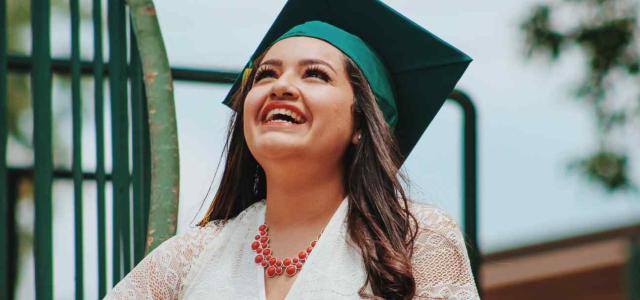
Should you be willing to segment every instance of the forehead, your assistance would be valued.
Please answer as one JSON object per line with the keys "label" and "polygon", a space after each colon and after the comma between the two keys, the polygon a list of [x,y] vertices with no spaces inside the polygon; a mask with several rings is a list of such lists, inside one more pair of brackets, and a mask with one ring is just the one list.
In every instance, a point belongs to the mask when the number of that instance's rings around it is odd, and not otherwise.
{"label": "forehead", "polygon": [[285,62],[289,60],[294,61],[305,59],[321,59],[326,61],[336,67],[342,64],[345,56],[341,51],[332,45],[322,40],[309,37],[289,37],[274,44],[267,52],[263,60],[274,59],[284,60]]}

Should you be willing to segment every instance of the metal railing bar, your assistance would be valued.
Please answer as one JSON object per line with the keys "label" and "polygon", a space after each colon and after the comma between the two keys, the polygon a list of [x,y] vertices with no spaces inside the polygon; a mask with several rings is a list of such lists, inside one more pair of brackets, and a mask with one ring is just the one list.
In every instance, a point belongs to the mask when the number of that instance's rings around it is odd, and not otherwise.
{"label": "metal railing bar", "polygon": [[459,104],[462,109],[464,122],[463,127],[463,180],[463,203],[464,211],[463,228],[466,239],[470,241],[470,245],[467,246],[472,270],[478,291],[482,294],[480,282],[481,282],[480,274],[481,256],[478,239],[477,182],[477,115],[475,107],[470,97],[460,90],[454,90],[447,98]]}
{"label": "metal railing bar", "polygon": [[129,131],[127,86],[126,29],[125,5],[123,0],[108,0],[109,51],[110,55],[109,64],[109,77],[111,104],[112,143],[113,181],[113,246],[113,284],[117,283],[130,268],[130,256],[129,225],[129,207],[130,203],[129,190],[130,183],[129,178]]}
{"label": "metal railing bar", "polygon": [[83,220],[82,169],[82,117],[81,113],[82,109],[81,88],[80,57],[80,38],[79,34],[80,26],[80,20],[79,4],[78,0],[70,0],[71,28],[71,63],[72,74],[71,87],[72,109],[72,164],[74,199],[74,217],[75,269],[75,299],[80,300],[84,298],[84,274],[83,270],[84,266]]}
{"label": "metal railing bar", "polygon": [[33,64],[31,75],[31,80],[33,111],[34,159],[35,170],[34,175],[34,192],[35,214],[34,239],[35,278],[35,295],[38,300],[47,300],[53,298],[53,268],[52,245],[52,182],[53,157],[52,152],[52,84],[50,38],[50,2],[46,0],[31,0],[31,20]]}
{"label": "metal railing bar", "polygon": [[[232,84],[240,72],[230,71],[210,70],[184,67],[172,67],[172,75],[174,80],[208,83]],[[8,68],[11,72],[22,73],[28,73],[32,68],[31,60],[28,56],[18,55],[8,55]],[[71,61],[67,59],[54,58],[52,61],[52,72],[65,75],[71,74]],[[86,61],[81,61],[81,73],[87,75],[91,75],[95,74],[96,64],[94,59],[94,62]],[[109,75],[109,65],[103,64],[101,73],[104,75]]]}
{"label": "metal railing bar", "polygon": [[9,206],[7,174],[7,160],[8,120],[8,112],[7,105],[8,101],[7,80],[7,42],[7,5],[6,0],[0,0],[0,121],[0,160],[0,245],[8,245],[0,247],[0,299],[10,299],[10,288],[13,289],[9,284],[9,265],[10,261],[9,256],[9,219]]}
{"label": "metal railing bar", "polygon": [[[8,177],[14,176],[21,177],[32,177],[34,174],[34,168],[30,167],[9,167],[7,173],[9,174]],[[53,179],[73,179],[73,173],[71,170],[63,169],[53,169]],[[86,172],[82,172],[82,180],[98,180],[98,173]],[[112,179],[111,174],[104,174],[105,178],[105,181],[111,181]]]}
{"label": "metal railing bar", "polygon": [[[93,28],[94,40],[94,57],[88,74],[94,75],[94,117],[96,137],[96,170],[95,177],[96,181],[97,205],[97,237],[98,259],[97,263],[98,279],[98,298],[102,299],[106,294],[107,281],[106,232],[106,227],[105,186],[106,180],[111,180],[110,175],[105,175],[105,152],[104,123],[104,80],[103,45],[102,9],[101,0],[92,0],[92,7]],[[81,63],[81,72],[83,72],[82,67],[83,63]]]}

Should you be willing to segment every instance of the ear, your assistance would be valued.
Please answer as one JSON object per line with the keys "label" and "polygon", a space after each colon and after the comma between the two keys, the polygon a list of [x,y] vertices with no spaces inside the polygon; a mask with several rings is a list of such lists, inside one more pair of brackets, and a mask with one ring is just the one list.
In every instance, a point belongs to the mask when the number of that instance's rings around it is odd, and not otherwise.
{"label": "ear", "polygon": [[352,144],[358,144],[360,142],[361,138],[361,132],[358,128],[358,130],[355,130],[352,136],[352,141],[351,139]]}

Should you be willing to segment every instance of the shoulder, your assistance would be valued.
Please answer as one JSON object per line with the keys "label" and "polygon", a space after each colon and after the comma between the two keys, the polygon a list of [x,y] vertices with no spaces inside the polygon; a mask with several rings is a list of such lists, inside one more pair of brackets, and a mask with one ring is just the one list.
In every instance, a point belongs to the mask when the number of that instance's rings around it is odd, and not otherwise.
{"label": "shoulder", "polygon": [[216,237],[219,231],[224,227],[224,223],[220,222],[210,222],[203,226],[199,226],[191,227],[163,242],[156,250],[171,250],[180,252],[183,250],[189,250],[192,254],[197,255],[206,244]]}
{"label": "shoulder", "polygon": [[459,233],[460,230],[458,225],[454,219],[447,213],[443,210],[433,205],[429,204],[413,202],[409,202],[409,210],[416,219],[419,231],[419,232],[428,231],[435,233],[445,234],[449,235],[452,233]]}
{"label": "shoulder", "polygon": [[465,239],[456,221],[447,213],[443,210],[435,206],[429,204],[410,202],[408,208],[417,221],[417,232],[414,247],[414,253],[418,256],[426,253],[428,257],[432,257],[436,253],[440,254],[447,253],[449,258],[461,261],[465,261],[467,256]]}
{"label": "shoulder", "polygon": [[222,227],[222,224],[210,223],[205,226],[190,228],[179,234],[169,238],[152,251],[121,281],[112,289],[105,299],[175,299],[182,287],[182,281],[190,269],[193,261],[199,256],[207,242],[214,238]]}
{"label": "shoulder", "polygon": [[250,221],[255,218],[257,213],[259,213],[264,209],[265,205],[264,201],[257,201],[246,208],[236,216],[228,220],[213,220],[202,226],[195,226],[188,228],[182,232],[168,239],[158,246],[152,253],[158,250],[174,253],[180,253],[187,250],[191,259],[197,258],[204,247],[217,237],[219,232],[225,227],[231,223],[241,223]]}
{"label": "shoulder", "polygon": [[414,244],[412,259],[412,265],[417,286],[416,295],[422,298],[465,299],[478,299],[466,249],[465,240],[458,225],[452,217],[443,210],[432,205],[411,202],[408,207],[417,221],[417,232]]}
{"label": "shoulder", "polygon": [[166,240],[148,254],[143,261],[148,264],[158,266],[166,265],[175,267],[180,276],[186,275],[190,269],[192,264],[200,255],[204,250],[206,245],[216,238],[218,232],[222,229],[224,224],[211,222],[203,226],[191,227],[176,235]]}

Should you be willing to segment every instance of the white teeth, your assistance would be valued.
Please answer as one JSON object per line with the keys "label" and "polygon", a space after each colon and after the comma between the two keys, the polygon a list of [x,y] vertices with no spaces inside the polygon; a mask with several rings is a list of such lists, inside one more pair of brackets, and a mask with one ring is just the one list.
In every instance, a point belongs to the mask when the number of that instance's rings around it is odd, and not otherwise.
{"label": "white teeth", "polygon": [[297,123],[302,123],[303,121],[301,117],[296,113],[290,110],[283,108],[275,108],[277,109],[273,109],[267,113],[267,115],[265,119],[267,121],[271,121],[276,114],[280,114],[289,116],[294,119]]}

